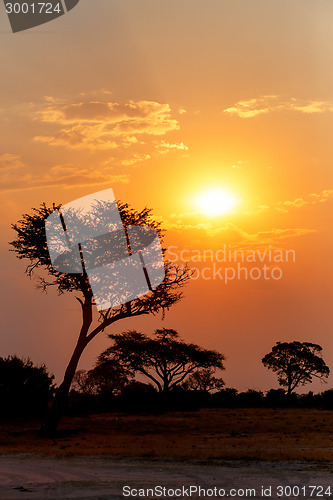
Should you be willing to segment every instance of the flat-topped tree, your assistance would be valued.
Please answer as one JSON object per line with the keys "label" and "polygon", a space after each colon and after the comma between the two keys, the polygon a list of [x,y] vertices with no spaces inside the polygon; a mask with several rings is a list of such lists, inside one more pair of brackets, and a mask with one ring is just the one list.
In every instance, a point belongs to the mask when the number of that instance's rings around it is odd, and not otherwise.
{"label": "flat-topped tree", "polygon": [[177,331],[171,329],[164,328],[155,330],[152,337],[133,330],[118,334],[110,334],[109,338],[113,341],[113,345],[106,349],[99,357],[98,363],[102,364],[113,359],[118,362],[134,374],[139,373],[144,375],[156,385],[159,391],[166,393],[178,386],[191,374],[199,369],[224,370],[223,360],[224,356],[216,351],[205,349],[193,343],[187,343],[181,339]]}
{"label": "flat-topped tree", "polygon": [[322,348],[320,345],[307,342],[292,341],[294,342],[277,342],[270,353],[266,354],[262,360],[263,365],[269,369],[277,373],[278,377],[278,381],[281,386],[286,388],[287,395],[290,396],[293,391],[299,386],[303,386],[307,383],[311,383],[313,378],[317,378],[323,380],[328,377],[330,371],[328,367],[321,356]]}
{"label": "flat-topped tree", "polygon": [[[45,292],[51,287],[55,287],[59,294],[68,293],[74,293],[75,297],[80,304],[82,313],[82,319],[77,342],[66,369],[63,380],[56,393],[54,401],[49,413],[44,431],[50,436],[55,433],[66,406],[69,390],[83,350],[94,337],[119,320],[149,314],[165,313],[170,307],[179,302],[182,296],[182,287],[190,280],[187,270],[181,269],[173,263],[165,261],[165,278],[159,286],[148,293],[124,304],[100,312],[98,322],[93,320],[94,300],[87,276],[84,271],[80,274],[68,274],[57,271],[51,264],[45,233],[45,219],[62,205],[54,205],[48,208],[45,203],[39,208],[34,208],[30,214],[25,214],[12,228],[16,233],[16,237],[10,244],[19,259],[25,259],[29,261],[25,271],[29,277],[37,276],[38,280],[38,288]],[[163,237],[163,231],[158,221],[154,220],[151,209],[145,208],[138,212],[125,203],[118,202],[118,207],[123,226],[147,226],[156,230],[161,241]],[[43,276],[38,276],[38,271],[42,271]]]}

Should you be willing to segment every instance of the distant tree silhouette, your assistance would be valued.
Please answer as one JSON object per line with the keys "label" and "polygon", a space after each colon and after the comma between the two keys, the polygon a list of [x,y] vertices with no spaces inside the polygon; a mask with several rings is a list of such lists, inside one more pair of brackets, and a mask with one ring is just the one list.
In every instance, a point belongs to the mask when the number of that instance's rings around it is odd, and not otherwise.
{"label": "distant tree silhouette", "polygon": [[221,390],[224,386],[224,382],[222,378],[218,378],[214,376],[215,370],[211,368],[202,368],[204,369],[197,370],[189,376],[183,385],[184,389],[196,390],[209,392],[213,391],[217,391]]}
{"label": "distant tree silhouette", "polygon": [[249,389],[246,391],[238,393],[237,398],[237,405],[240,407],[258,407],[262,406],[264,398],[264,395],[262,391],[257,391],[253,389]]}
{"label": "distant tree silhouette", "polygon": [[[82,311],[82,321],[76,346],[66,369],[63,380],[58,389],[44,430],[50,435],[54,434],[65,409],[71,384],[81,355],[88,343],[97,335],[116,322],[123,319],[142,315],[155,314],[161,311],[163,314],[182,297],[181,288],[188,282],[189,276],[187,270],[182,270],[174,264],[165,261],[165,279],[158,287],[147,294],[124,304],[101,312],[97,324],[93,321],[94,299],[86,274],[71,274],[61,273],[52,268],[48,250],[45,232],[45,220],[55,209],[59,209],[61,205],[54,205],[50,208],[44,204],[39,208],[33,209],[32,213],[23,215],[22,219],[11,226],[16,233],[16,239],[10,243],[19,259],[28,259],[29,263],[26,268],[26,274],[30,277],[39,270],[43,271],[42,277],[39,277],[39,288],[44,291],[51,287],[55,287],[59,294],[73,292],[78,294],[76,298],[80,304]],[[145,208],[141,211],[136,211],[127,204],[118,202],[118,208],[124,226],[147,226],[156,230],[162,239],[163,234],[160,223],[153,219],[150,209]],[[49,277],[44,277],[46,272]]]}
{"label": "distant tree silhouette", "polygon": [[129,383],[129,374],[116,360],[109,360],[104,362],[98,362],[92,370],[80,370],[76,371],[72,382],[71,389],[77,392],[90,395],[95,394],[110,393],[117,395],[121,392],[124,386]]}
{"label": "distant tree silhouette", "polygon": [[95,385],[94,381],[90,379],[89,375],[89,371],[80,369],[82,370],[77,370],[74,375],[71,386],[71,390],[72,390],[78,393],[89,395],[91,395],[95,393]]}
{"label": "distant tree silhouette", "polygon": [[264,366],[277,373],[280,386],[285,387],[288,396],[299,386],[307,383],[311,383],[313,378],[323,379],[328,377],[330,371],[321,356],[322,348],[320,345],[307,342],[292,341],[294,342],[277,342],[270,353],[266,354],[262,360]]}
{"label": "distant tree silhouette", "polygon": [[266,392],[266,398],[265,398],[267,406],[284,406],[288,403],[289,399],[286,394],[285,390],[281,388],[277,389],[271,389]]}
{"label": "distant tree silhouette", "polygon": [[29,358],[25,359],[21,359],[16,356],[9,356],[5,358],[0,358],[0,413],[1,417],[15,417],[29,415],[46,416],[48,404],[54,392],[55,387],[53,383],[54,376],[49,374],[45,365],[35,366]]}
{"label": "distant tree silhouette", "polygon": [[222,388],[221,390],[212,394],[211,396],[217,407],[233,407],[237,406],[237,399],[238,393],[237,389],[233,388]]}
{"label": "distant tree silhouette", "polygon": [[321,401],[324,407],[332,410],[333,408],[333,389],[330,389],[325,391],[320,394]]}
{"label": "distant tree silhouette", "polygon": [[110,360],[116,360],[134,374],[138,372],[146,376],[155,384],[160,392],[167,392],[183,382],[185,378],[199,368],[218,369],[223,370],[223,355],[213,350],[207,350],[193,343],[185,343],[174,329],[156,329],[152,338],[134,330],[108,336],[113,340],[113,345],[105,350],[99,357],[99,362],[104,362]]}
{"label": "distant tree silhouette", "polygon": [[129,384],[130,376],[129,372],[120,363],[112,359],[110,360],[102,361],[98,361],[94,368],[87,373],[87,383],[92,387],[95,394],[104,395],[110,394],[119,396],[125,385]]}

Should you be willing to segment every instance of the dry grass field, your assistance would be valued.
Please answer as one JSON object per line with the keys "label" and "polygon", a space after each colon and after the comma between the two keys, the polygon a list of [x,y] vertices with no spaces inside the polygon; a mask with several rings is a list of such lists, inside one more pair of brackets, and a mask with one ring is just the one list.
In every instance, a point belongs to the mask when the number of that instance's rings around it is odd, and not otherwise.
{"label": "dry grass field", "polygon": [[283,461],[290,460],[329,461],[333,460],[333,412],[314,409],[205,409],[197,412],[169,413],[157,416],[145,415],[106,414],[75,418],[64,418],[60,428],[59,437],[53,440],[39,437],[37,423],[21,424],[8,423],[0,425],[0,453],[32,453],[62,456],[85,455],[96,455],[134,458],[136,457],[172,459],[192,459],[207,462],[211,459],[237,459]]}

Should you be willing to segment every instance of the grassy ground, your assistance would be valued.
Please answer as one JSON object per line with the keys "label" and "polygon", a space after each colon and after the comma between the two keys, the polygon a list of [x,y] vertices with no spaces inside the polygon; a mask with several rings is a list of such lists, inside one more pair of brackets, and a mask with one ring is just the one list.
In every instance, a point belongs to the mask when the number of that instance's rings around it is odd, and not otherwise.
{"label": "grassy ground", "polygon": [[39,453],[57,455],[101,455],[131,457],[193,459],[209,460],[214,459],[294,460],[332,461],[333,457],[333,412],[314,409],[206,409],[196,412],[169,413],[157,416],[139,415],[107,414],[76,418],[64,418],[61,424],[59,437],[54,440],[38,437],[38,423],[21,424],[8,423],[0,426],[0,453]]}

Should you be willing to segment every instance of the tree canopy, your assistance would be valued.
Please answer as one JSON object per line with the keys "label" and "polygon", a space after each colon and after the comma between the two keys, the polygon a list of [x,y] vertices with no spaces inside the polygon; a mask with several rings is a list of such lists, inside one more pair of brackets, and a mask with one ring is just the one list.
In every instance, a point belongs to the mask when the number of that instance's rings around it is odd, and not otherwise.
{"label": "tree canopy", "polygon": [[183,386],[186,389],[194,390],[211,392],[212,391],[218,391],[222,389],[225,385],[223,379],[214,376],[215,369],[209,368],[203,368],[197,370],[190,375],[185,382]]}
{"label": "tree canopy", "polygon": [[322,348],[320,345],[307,342],[292,341],[294,342],[277,342],[270,353],[266,354],[262,360],[263,365],[269,369],[277,373],[279,384],[287,389],[288,396],[299,386],[307,383],[311,383],[313,378],[323,379],[328,377],[330,371],[328,367],[321,356]]}
{"label": "tree canopy", "polygon": [[164,328],[155,330],[152,338],[134,330],[124,332],[120,334],[110,334],[109,338],[113,341],[113,345],[106,349],[99,357],[99,361],[103,362],[113,359],[117,361],[134,374],[137,372],[143,374],[155,384],[160,392],[168,392],[184,381],[186,377],[199,368],[219,369],[223,371],[223,355],[214,350],[207,350],[195,344],[183,342],[176,330]]}
{"label": "tree canopy", "polygon": [[83,394],[111,395],[119,395],[124,387],[129,383],[130,378],[127,370],[115,360],[109,360],[101,362],[97,362],[93,369],[88,371],[82,370],[78,370],[73,377],[72,389]]}

